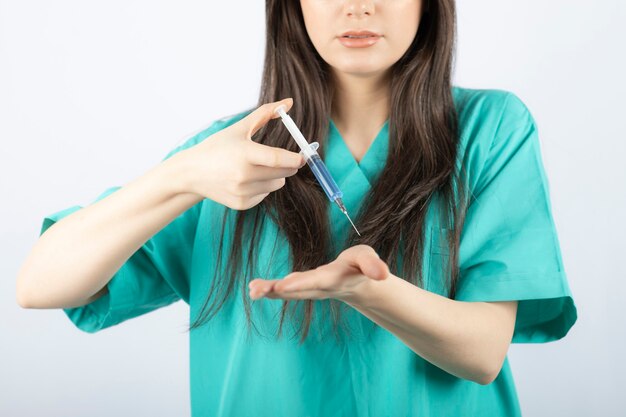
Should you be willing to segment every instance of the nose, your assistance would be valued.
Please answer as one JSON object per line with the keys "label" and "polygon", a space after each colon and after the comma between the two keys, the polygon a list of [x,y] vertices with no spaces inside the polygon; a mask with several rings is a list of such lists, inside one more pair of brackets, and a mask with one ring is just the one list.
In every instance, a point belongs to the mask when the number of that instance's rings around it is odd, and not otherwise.
{"label": "nose", "polygon": [[370,15],[374,15],[375,11],[374,1],[369,1],[361,0],[353,1],[347,0],[344,6],[345,11],[348,16],[355,16],[360,19],[364,14]]}

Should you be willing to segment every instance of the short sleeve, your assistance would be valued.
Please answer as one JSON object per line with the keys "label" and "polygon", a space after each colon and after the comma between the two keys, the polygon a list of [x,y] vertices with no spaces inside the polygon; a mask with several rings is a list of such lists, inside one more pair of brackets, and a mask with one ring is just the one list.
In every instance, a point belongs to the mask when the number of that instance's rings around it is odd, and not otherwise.
{"label": "short sleeve", "polygon": [[459,257],[460,271],[456,299],[464,301],[519,301],[513,341],[519,343],[535,343],[552,341],[564,337],[577,319],[577,311],[563,266],[558,238],[552,214],[548,185],[541,157],[536,123],[525,105],[512,93],[507,94],[497,127],[482,168],[474,171],[480,173],[473,189],[462,233]]}
{"label": "short sleeve", "polygon": [[[86,305],[62,310],[79,329],[89,333],[93,333],[173,303],[181,299],[188,302],[189,290],[189,279],[194,238],[199,216],[200,202],[180,215],[144,243],[121,267],[107,284],[108,293]],[[200,142],[221,128],[223,124],[219,120],[170,151],[162,160],[166,160],[175,154]],[[40,235],[59,220],[83,207],[75,205],[49,215],[44,218]],[[95,199],[94,203],[117,191],[120,187],[112,187],[107,189]]]}

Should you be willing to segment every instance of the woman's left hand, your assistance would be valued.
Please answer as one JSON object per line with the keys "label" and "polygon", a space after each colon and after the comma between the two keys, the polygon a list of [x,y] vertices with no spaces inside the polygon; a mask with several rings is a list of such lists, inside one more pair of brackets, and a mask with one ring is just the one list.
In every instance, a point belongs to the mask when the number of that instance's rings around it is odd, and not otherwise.
{"label": "woman's left hand", "polygon": [[333,298],[344,301],[358,300],[363,294],[369,283],[373,280],[378,281],[386,279],[389,275],[389,269],[386,263],[381,260],[373,248],[367,245],[357,245],[345,250],[332,262],[308,271],[298,272],[293,272],[281,279],[254,279],[249,283],[250,295],[251,299],[258,299],[263,297],[275,299],[322,299]]}

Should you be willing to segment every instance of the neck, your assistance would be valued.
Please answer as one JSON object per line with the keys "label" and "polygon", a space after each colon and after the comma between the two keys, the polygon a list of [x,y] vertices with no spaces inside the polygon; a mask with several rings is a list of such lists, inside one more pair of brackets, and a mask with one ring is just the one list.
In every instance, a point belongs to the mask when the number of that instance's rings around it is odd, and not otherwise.
{"label": "neck", "polygon": [[[335,90],[331,115],[336,126],[343,132],[363,133],[377,131],[389,117],[389,80],[387,74],[383,74],[376,76],[360,76],[334,72],[334,80]],[[364,139],[369,140],[373,139],[365,135]]]}

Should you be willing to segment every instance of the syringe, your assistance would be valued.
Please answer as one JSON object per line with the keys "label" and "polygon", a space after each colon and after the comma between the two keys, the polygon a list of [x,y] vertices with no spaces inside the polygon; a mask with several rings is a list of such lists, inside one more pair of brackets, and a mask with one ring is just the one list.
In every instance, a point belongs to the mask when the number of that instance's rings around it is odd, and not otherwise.
{"label": "syringe", "polygon": [[331,202],[335,202],[348,219],[359,236],[361,236],[359,232],[348,214],[345,206],[342,200],[343,194],[330,174],[321,158],[317,152],[319,146],[318,142],[308,143],[290,116],[285,111],[285,106],[281,105],[274,111],[280,115],[282,121],[299,146],[301,150],[300,154],[304,157],[309,166]]}

